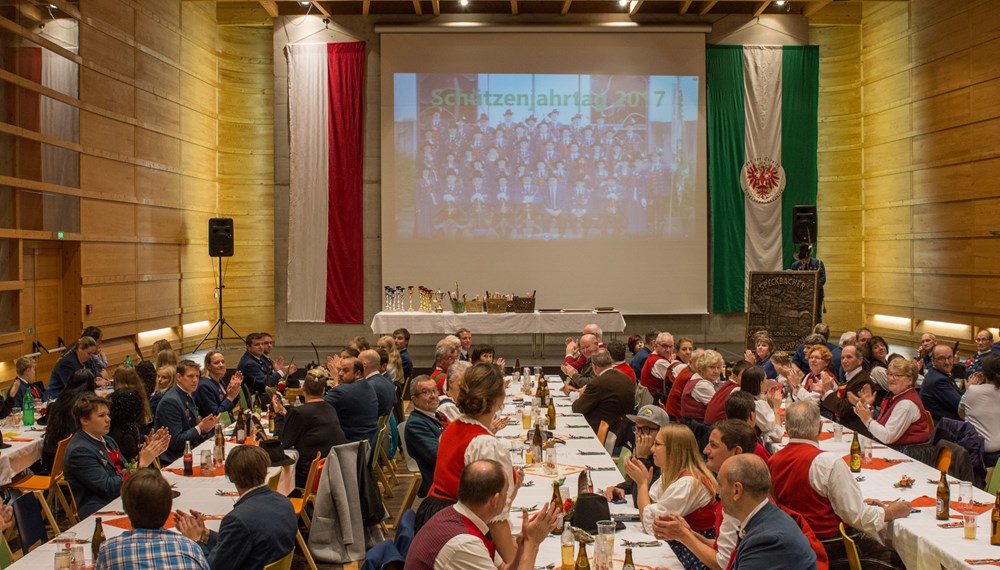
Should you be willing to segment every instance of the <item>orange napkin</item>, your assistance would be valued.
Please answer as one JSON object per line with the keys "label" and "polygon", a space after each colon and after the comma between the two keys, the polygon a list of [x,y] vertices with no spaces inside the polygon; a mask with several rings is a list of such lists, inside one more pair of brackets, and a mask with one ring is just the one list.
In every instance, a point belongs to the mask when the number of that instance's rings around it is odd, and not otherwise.
{"label": "orange napkin", "polygon": [[[128,517],[121,517],[119,518],[104,520],[103,524],[117,527],[127,531],[132,530],[132,526]],[[174,514],[172,511],[168,516],[163,528],[174,528]]]}
{"label": "orange napkin", "polygon": [[[891,467],[895,466],[901,463],[900,461],[890,461],[883,458],[873,457],[871,461],[868,465],[862,465],[862,469],[882,470]],[[850,454],[843,456],[844,461],[850,464]]]}
{"label": "orange napkin", "polygon": [[[971,510],[978,514],[982,514],[992,509],[992,504],[975,504],[970,505],[965,503],[960,503],[956,501],[951,501],[950,505],[950,509],[959,513]],[[936,507],[936,499],[929,496],[923,495],[911,501],[912,507]]]}
{"label": "orange napkin", "polygon": [[[193,476],[198,477],[219,477],[225,474],[219,469],[215,469],[211,475],[202,475],[200,465],[193,465]],[[183,476],[184,472],[182,468],[167,468],[164,470],[175,474]]]}

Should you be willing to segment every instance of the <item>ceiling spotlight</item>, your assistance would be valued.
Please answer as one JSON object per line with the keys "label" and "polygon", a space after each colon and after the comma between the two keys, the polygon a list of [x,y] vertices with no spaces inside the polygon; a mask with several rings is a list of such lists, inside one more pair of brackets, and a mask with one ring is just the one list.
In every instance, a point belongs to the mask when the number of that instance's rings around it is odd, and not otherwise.
{"label": "ceiling spotlight", "polygon": [[54,10],[59,9],[57,8],[59,7],[54,4],[49,4],[49,8]]}
{"label": "ceiling spotlight", "polygon": [[297,3],[302,7],[309,7],[313,4],[309,1],[301,1]]}
{"label": "ceiling spotlight", "polygon": [[786,4],[786,0],[777,0],[774,2],[777,7],[784,7]]}
{"label": "ceiling spotlight", "polygon": [[463,7],[464,7],[468,6],[469,2],[469,0],[459,0],[459,4]]}
{"label": "ceiling spotlight", "polygon": [[619,6],[624,7],[628,5],[629,1],[630,0],[618,0],[618,2]]}

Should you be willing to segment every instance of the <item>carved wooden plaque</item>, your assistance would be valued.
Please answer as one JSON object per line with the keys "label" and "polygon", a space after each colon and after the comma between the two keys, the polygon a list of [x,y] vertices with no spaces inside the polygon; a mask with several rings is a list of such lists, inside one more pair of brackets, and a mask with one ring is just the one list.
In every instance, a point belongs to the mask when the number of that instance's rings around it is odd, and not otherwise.
{"label": "carved wooden plaque", "polygon": [[781,272],[750,272],[748,278],[746,346],[753,350],[752,338],[755,332],[767,330],[775,344],[775,350],[794,352],[805,337],[811,334],[816,311],[818,280],[818,271],[783,271]]}

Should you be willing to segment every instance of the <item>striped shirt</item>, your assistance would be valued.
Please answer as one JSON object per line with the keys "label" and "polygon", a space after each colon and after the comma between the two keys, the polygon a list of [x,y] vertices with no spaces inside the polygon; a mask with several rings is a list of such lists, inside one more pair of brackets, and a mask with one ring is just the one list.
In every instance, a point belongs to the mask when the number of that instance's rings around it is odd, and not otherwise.
{"label": "striped shirt", "polygon": [[163,529],[135,529],[109,539],[101,546],[95,570],[129,569],[134,570],[155,570],[168,567],[172,570],[210,570],[209,563],[202,550],[195,542],[177,532]]}

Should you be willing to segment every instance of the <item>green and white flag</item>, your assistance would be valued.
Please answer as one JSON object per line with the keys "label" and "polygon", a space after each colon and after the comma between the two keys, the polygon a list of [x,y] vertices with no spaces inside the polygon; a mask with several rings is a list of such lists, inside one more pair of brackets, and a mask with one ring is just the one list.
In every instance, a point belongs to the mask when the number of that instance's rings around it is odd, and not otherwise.
{"label": "green and white flag", "polygon": [[790,267],[796,248],[791,237],[791,211],[795,205],[815,205],[817,193],[817,131],[819,46],[722,46],[707,46],[707,66],[708,156],[713,256],[713,312],[744,312],[746,274],[750,271],[776,271]]}

